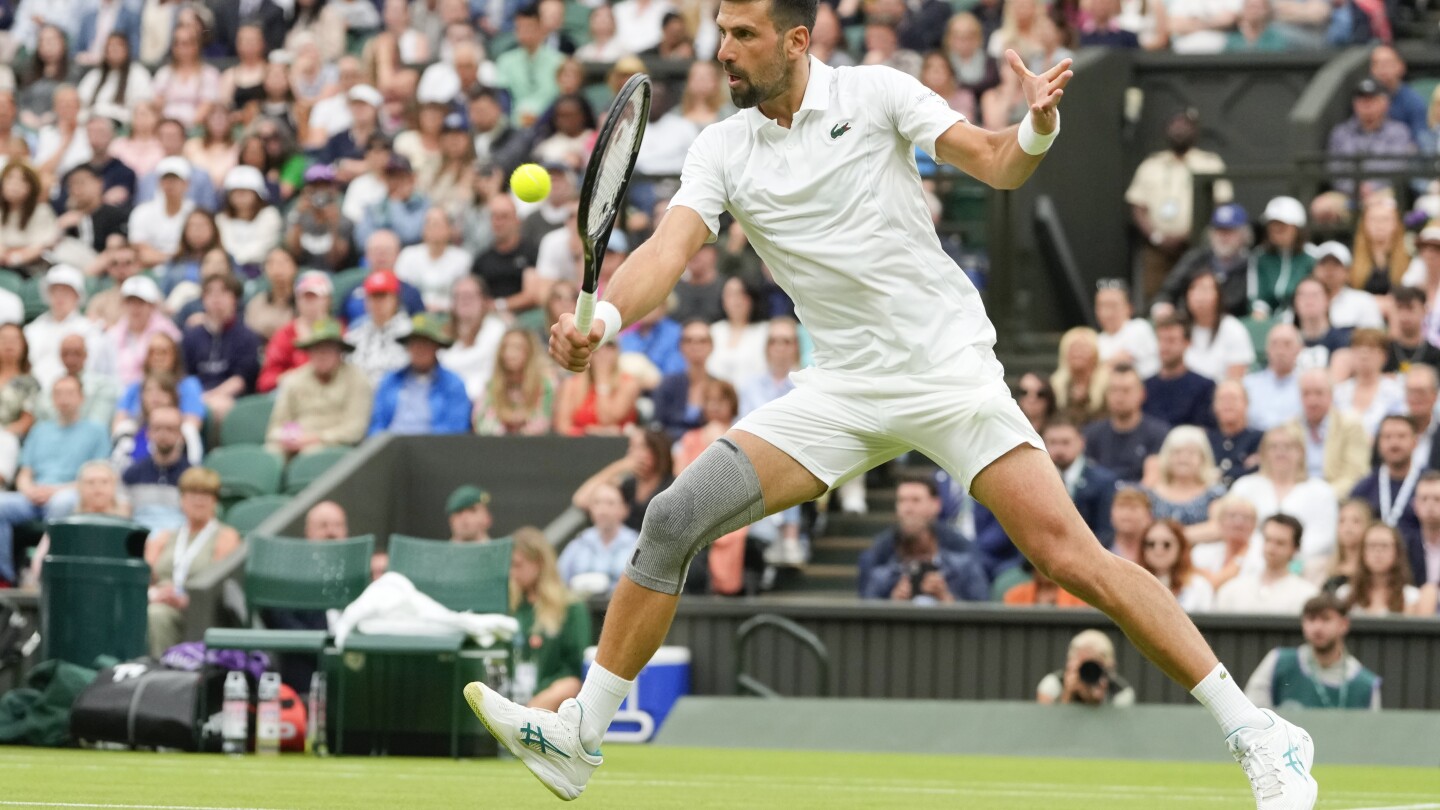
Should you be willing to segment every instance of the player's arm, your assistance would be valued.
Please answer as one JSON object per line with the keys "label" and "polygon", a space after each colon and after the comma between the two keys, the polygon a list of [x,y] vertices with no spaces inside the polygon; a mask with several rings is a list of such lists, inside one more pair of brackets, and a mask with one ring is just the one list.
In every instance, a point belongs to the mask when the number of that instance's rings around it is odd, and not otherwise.
{"label": "player's arm", "polygon": [[1071,59],[1066,59],[1038,76],[1028,70],[1017,53],[1011,49],[1005,53],[1010,66],[1019,77],[1029,108],[1029,133],[1025,124],[991,132],[962,121],[950,127],[936,139],[936,155],[941,161],[956,167],[996,189],[1014,189],[1024,183],[1038,166],[1059,126],[1058,104],[1073,73],[1070,69]]}

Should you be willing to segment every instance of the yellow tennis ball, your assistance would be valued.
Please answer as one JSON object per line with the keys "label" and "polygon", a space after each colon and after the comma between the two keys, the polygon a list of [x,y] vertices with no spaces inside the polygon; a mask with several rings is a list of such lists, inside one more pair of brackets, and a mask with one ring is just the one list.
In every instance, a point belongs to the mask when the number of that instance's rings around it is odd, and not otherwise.
{"label": "yellow tennis ball", "polygon": [[551,183],[548,171],[539,165],[532,163],[528,163],[517,167],[510,177],[510,186],[518,198],[527,203],[533,203],[541,201],[550,193]]}

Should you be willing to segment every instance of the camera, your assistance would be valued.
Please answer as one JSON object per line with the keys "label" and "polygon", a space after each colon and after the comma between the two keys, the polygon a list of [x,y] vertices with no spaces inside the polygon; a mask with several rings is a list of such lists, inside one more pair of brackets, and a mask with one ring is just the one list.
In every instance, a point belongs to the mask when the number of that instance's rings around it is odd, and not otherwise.
{"label": "camera", "polygon": [[921,584],[926,575],[933,571],[937,571],[938,567],[928,560],[923,562],[913,562],[908,565],[907,570],[907,574],[910,579],[912,596],[921,594]]}
{"label": "camera", "polygon": [[312,204],[317,207],[326,207],[330,205],[334,202],[334,193],[327,191],[318,191],[312,194],[311,200]]}
{"label": "camera", "polygon": [[1092,687],[1098,685],[1105,674],[1105,671],[1101,664],[1093,660],[1087,660],[1080,664],[1077,674],[1081,682]]}

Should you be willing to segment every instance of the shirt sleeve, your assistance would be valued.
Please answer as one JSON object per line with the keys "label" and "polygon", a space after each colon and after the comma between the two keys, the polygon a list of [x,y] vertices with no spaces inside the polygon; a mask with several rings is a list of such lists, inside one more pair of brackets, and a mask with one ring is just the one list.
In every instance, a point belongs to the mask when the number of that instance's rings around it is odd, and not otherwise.
{"label": "shirt sleeve", "polygon": [[874,71],[879,86],[875,89],[885,104],[890,121],[900,135],[935,159],[937,138],[953,125],[967,120],[965,116],[952,108],[943,97],[926,87],[913,77],[900,71],[885,67],[877,67]]}
{"label": "shirt sleeve", "polygon": [[723,165],[723,141],[718,133],[719,127],[712,127],[703,131],[688,150],[681,174],[681,187],[672,198],[669,207],[683,206],[690,208],[700,215],[710,232],[707,243],[714,242],[719,233],[719,218],[729,202],[724,180]]}

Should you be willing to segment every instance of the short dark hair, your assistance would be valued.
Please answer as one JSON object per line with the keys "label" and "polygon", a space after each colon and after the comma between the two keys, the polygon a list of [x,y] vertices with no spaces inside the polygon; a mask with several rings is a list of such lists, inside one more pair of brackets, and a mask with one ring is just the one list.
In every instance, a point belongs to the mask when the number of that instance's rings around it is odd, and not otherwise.
{"label": "short dark hair", "polygon": [[515,18],[525,18],[538,20],[540,16],[539,12],[538,3],[531,3],[523,6],[516,11],[514,15]]}
{"label": "short dark hair", "polygon": [[1417,483],[1432,483],[1440,481],[1440,470],[1432,470],[1425,470],[1420,476]]}
{"label": "short dark hair", "polygon": [[1264,522],[1265,525],[1273,523],[1283,526],[1290,530],[1294,546],[1298,550],[1301,544],[1301,540],[1303,533],[1303,526],[1298,519],[1287,514],[1278,513],[1267,518]]}
{"label": "short dark hair", "polygon": [[1054,428],[1071,429],[1082,434],[1083,439],[1083,433],[1079,424],[1068,416],[1063,414],[1056,414],[1047,421],[1041,433],[1047,433]]}
{"label": "short dark hair", "polygon": [[1302,618],[1313,618],[1328,612],[1333,611],[1343,617],[1348,615],[1349,605],[1341,600],[1332,593],[1328,592],[1323,592],[1306,601],[1302,609]]}
{"label": "short dark hair", "polygon": [[[769,13],[777,31],[783,32],[795,27],[803,26],[808,31],[812,31],[816,21],[818,0],[771,0]],[[721,0],[725,2],[752,2],[752,0]]]}
{"label": "short dark hair", "polygon": [[1414,420],[1409,415],[1395,414],[1391,414],[1383,417],[1377,430],[1377,437],[1380,430],[1388,423],[1394,421],[1402,422],[1413,432],[1417,433],[1419,432]]}
{"label": "short dark hair", "polygon": [[1160,330],[1167,328],[1178,328],[1182,330],[1187,341],[1191,338],[1191,328],[1189,322],[1175,315],[1174,314],[1163,316],[1155,319],[1153,330],[1158,334]]}
{"label": "short dark hair", "polygon": [[88,163],[83,163],[74,167],[67,172],[64,178],[64,182],[68,185],[69,180],[75,176],[87,174],[98,180],[103,180],[102,176],[98,170]]}
{"label": "short dark hair", "polygon": [[1416,287],[1406,286],[1402,286],[1392,289],[1391,294],[1393,301],[1396,305],[1405,306],[1416,304],[1423,306],[1427,303],[1427,295],[1424,290]]}
{"label": "short dark hair", "polygon": [[897,491],[900,486],[909,484],[924,486],[932,498],[939,498],[939,488],[935,480],[931,477],[920,475],[905,475],[897,483]]}
{"label": "short dark hair", "polygon": [[210,290],[212,286],[217,285],[223,286],[223,288],[238,300],[242,298],[244,289],[239,279],[232,274],[214,275],[204,280],[202,284],[202,296]]}

